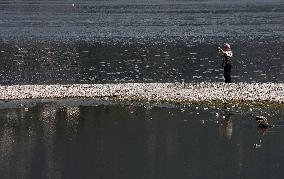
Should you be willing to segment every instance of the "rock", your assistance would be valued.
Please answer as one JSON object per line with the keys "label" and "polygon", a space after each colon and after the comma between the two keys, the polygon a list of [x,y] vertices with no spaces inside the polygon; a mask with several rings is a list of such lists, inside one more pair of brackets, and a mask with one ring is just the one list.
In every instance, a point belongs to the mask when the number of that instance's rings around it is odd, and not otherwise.
{"label": "rock", "polygon": [[259,126],[259,128],[268,128],[273,127],[273,126],[269,124],[267,118],[263,116],[256,116],[256,121],[258,122]]}
{"label": "rock", "polygon": [[260,148],[262,146],[259,144],[254,144],[254,146],[253,144],[254,148]]}

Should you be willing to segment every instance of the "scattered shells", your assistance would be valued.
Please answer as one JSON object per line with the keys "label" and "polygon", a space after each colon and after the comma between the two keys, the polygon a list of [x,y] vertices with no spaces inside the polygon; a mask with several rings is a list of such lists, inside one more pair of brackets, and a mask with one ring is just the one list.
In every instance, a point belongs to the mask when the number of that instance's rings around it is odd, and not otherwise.
{"label": "scattered shells", "polygon": [[185,102],[208,101],[212,101],[216,100],[223,101],[228,101],[232,100],[241,101],[266,101],[280,103],[284,103],[284,84],[278,83],[233,83],[229,84],[221,83],[188,83],[185,85],[181,83],[122,83],[118,84],[83,84],[61,85],[24,85],[4,86],[0,86],[0,100],[26,99],[59,98],[72,98],[76,97],[99,98],[108,99],[115,98],[121,100],[152,101],[150,102]]}

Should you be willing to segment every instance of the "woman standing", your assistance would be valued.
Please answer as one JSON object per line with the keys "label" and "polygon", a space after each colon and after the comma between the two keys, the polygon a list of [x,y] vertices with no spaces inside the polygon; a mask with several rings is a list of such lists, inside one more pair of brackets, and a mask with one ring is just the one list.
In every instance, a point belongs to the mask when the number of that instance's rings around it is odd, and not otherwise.
{"label": "woman standing", "polygon": [[223,48],[218,47],[219,51],[219,55],[222,59],[223,60],[222,67],[224,67],[224,73],[225,83],[231,83],[231,74],[232,62],[232,58],[233,54],[231,50],[230,45],[227,43],[226,43]]}

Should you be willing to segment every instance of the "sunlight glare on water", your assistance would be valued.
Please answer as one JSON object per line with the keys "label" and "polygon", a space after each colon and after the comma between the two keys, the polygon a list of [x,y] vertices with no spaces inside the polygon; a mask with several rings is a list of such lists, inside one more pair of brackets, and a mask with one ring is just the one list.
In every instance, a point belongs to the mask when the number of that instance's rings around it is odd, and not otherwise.
{"label": "sunlight glare on water", "polygon": [[[266,82],[283,83],[284,11],[284,0],[278,0],[175,0],[75,0],[71,1],[57,0],[30,0],[26,1],[2,0],[0,4],[0,85],[51,84],[154,82],[223,82],[223,69],[217,53],[217,47],[230,42],[233,52],[232,82]],[[235,107],[229,112],[222,108],[195,105],[175,106],[169,104],[153,105],[146,103],[141,105],[127,104],[119,105],[83,99],[69,100],[44,101],[0,101],[0,178],[152,178],[156,179],[175,178],[228,178],[232,179],[236,178],[283,178],[284,160],[283,125],[283,111],[269,106],[262,108],[247,108]],[[267,130],[259,130],[255,121],[255,115],[264,115],[277,127]]]}
{"label": "sunlight glare on water", "polygon": [[262,0],[226,1],[209,0],[203,1],[171,1],[167,0],[149,1],[75,1],[71,3],[66,1],[25,1],[0,1],[0,20],[1,28],[0,47],[2,63],[0,70],[0,78],[1,84],[17,84],[90,83],[145,82],[200,82],[204,81],[215,82],[223,81],[221,63],[217,55],[217,47],[226,42],[230,43],[234,52],[233,81],[238,82],[283,82],[283,77],[276,74],[283,72],[283,53],[281,53],[283,46],[283,23],[284,3],[278,0],[268,1]]}

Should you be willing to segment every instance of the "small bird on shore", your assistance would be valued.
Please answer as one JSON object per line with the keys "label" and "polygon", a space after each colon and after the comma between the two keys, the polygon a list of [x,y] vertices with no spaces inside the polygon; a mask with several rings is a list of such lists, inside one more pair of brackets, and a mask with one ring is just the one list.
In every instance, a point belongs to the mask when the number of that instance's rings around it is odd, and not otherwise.
{"label": "small bird on shore", "polygon": [[259,144],[254,144],[254,146],[253,144],[254,148],[260,148],[262,146]]}
{"label": "small bird on shore", "polygon": [[273,127],[273,125],[270,125],[268,122],[267,118],[263,116],[256,116],[256,121],[258,122],[259,126],[259,128],[265,128],[265,129]]}

